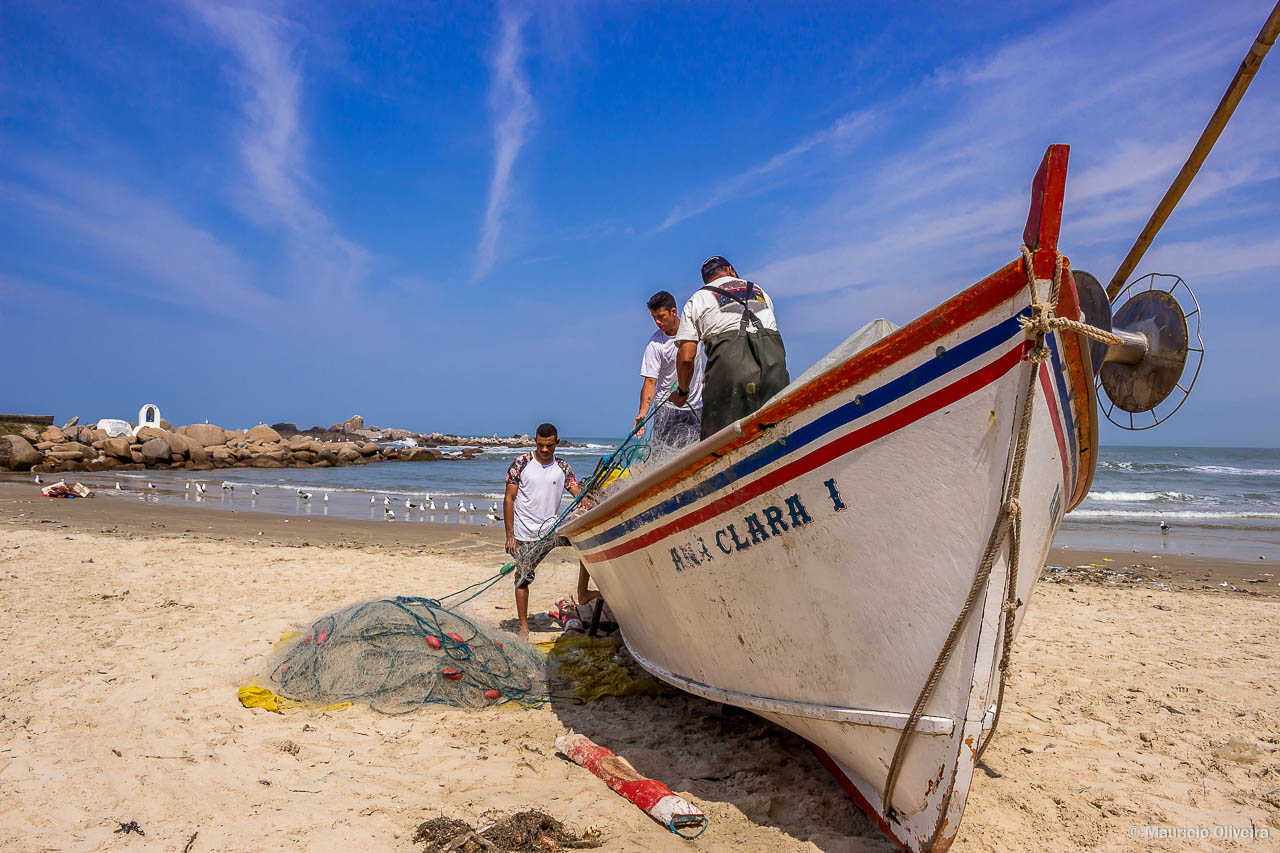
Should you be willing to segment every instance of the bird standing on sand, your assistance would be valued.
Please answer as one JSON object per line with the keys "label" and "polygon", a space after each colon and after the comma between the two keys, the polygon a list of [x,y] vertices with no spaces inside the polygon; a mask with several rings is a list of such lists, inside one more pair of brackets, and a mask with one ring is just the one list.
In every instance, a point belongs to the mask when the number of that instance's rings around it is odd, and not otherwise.
{"label": "bird standing on sand", "polygon": [[476,507],[474,503],[470,503],[469,508],[470,512],[476,512]]}
{"label": "bird standing on sand", "polygon": [[447,513],[450,509],[449,502],[445,501],[443,505],[443,510]]}
{"label": "bird standing on sand", "polygon": [[370,506],[374,506],[375,504],[375,497],[371,495],[369,500]]}
{"label": "bird standing on sand", "polygon": [[429,508],[431,512],[435,512],[436,508],[434,500],[429,498]]}
{"label": "bird standing on sand", "polygon": [[414,505],[410,499],[406,498],[404,504],[406,509],[411,511],[414,507]]}
{"label": "bird standing on sand", "polygon": [[196,489],[198,494],[202,495],[206,494],[206,486],[202,483],[196,483]]}
{"label": "bird standing on sand", "polygon": [[326,492],[323,497],[323,501],[327,503],[329,501],[330,497],[328,492]]}
{"label": "bird standing on sand", "polygon": [[388,496],[384,496],[383,500],[383,504],[385,508],[390,508],[390,499]]}
{"label": "bird standing on sand", "polygon": [[147,486],[148,488],[153,490],[157,488],[156,487],[153,482],[148,481]]}
{"label": "bird standing on sand", "polygon": [[1162,534],[1168,533],[1169,527],[1166,522],[1162,520],[1160,523],[1160,527]]}
{"label": "bird standing on sand", "polygon": [[185,486],[185,490],[189,491],[191,487],[191,481],[188,481]]}
{"label": "bird standing on sand", "polygon": [[465,502],[459,501],[458,511],[460,514],[464,514],[468,511]]}
{"label": "bird standing on sand", "polygon": [[37,484],[43,484],[44,481],[41,478],[38,473],[34,478],[34,483]]}
{"label": "bird standing on sand", "polygon": [[495,514],[498,512],[498,507],[496,503],[496,502],[491,504],[490,511],[491,512]]}
{"label": "bird standing on sand", "polygon": [[497,523],[500,519],[493,513],[491,512],[486,515],[487,520],[493,523]]}
{"label": "bird standing on sand", "polygon": [[309,502],[313,494],[307,492],[299,491],[299,497],[305,502]]}
{"label": "bird standing on sand", "polygon": [[389,521],[394,521],[395,517],[395,513],[390,509],[386,509],[384,512],[385,519]]}
{"label": "bird standing on sand", "polygon": [[118,481],[116,481],[115,486],[115,490],[118,490],[116,491],[122,490],[121,483]]}
{"label": "bird standing on sand", "polygon": [[229,492],[234,492],[234,484],[224,481],[221,485],[222,490],[223,489],[224,493]]}
{"label": "bird standing on sand", "polygon": [[255,497],[259,495],[259,493],[256,488],[251,488],[251,495]]}

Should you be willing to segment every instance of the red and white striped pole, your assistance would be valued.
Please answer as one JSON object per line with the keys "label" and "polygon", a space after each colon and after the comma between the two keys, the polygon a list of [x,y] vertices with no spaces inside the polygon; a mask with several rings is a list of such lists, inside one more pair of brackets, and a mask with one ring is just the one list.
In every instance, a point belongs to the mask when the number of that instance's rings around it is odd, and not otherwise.
{"label": "red and white striped pole", "polygon": [[656,820],[681,837],[689,839],[695,838],[705,830],[709,822],[701,810],[673,792],[663,783],[640,775],[626,760],[582,735],[573,733],[556,738],[555,745],[559,751],[606,782],[608,787],[638,806]]}

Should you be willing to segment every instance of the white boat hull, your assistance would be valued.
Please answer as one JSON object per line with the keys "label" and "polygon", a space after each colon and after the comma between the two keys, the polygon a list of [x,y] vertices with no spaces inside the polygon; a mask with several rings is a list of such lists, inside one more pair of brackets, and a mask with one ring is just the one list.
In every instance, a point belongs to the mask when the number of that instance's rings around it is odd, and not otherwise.
{"label": "white boat hull", "polygon": [[655,675],[691,693],[752,710],[805,737],[879,826],[908,850],[945,849],[956,831],[974,768],[976,749],[995,703],[1009,550],[1003,547],[908,744],[890,810],[883,801],[884,784],[904,725],[968,594],[1005,495],[1005,485],[1030,371],[1039,371],[1021,487],[1020,619],[1063,513],[1081,497],[1092,472],[1091,424],[1078,417],[1094,404],[1076,336],[1050,335],[1051,359],[1039,365],[1027,360],[1029,341],[1018,320],[1029,311],[1030,295],[1020,264],[1012,264],[962,295],[809,382],[776,397],[766,408],[633,481],[564,529],[622,625],[625,641],[638,662]]}

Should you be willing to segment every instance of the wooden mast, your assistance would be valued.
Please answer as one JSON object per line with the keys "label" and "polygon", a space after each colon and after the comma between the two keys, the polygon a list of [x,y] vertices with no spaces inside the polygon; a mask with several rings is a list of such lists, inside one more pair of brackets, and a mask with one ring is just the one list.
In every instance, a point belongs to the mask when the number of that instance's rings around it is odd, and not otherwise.
{"label": "wooden mast", "polygon": [[1236,74],[1191,153],[1107,287],[1107,297],[1112,300],[1118,294],[1197,173],[1234,111],[1268,51],[1275,41],[1280,30],[1280,2],[1277,2]]}

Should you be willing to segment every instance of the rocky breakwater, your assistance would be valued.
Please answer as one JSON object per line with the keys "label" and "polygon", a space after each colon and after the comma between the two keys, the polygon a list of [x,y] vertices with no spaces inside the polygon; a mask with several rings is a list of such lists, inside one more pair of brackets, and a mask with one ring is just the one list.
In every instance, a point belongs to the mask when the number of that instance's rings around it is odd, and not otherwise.
{"label": "rocky breakwater", "polygon": [[[431,461],[447,458],[440,452],[430,448],[383,447],[369,440],[321,441],[301,433],[287,438],[271,427],[260,425],[247,430],[227,430],[213,424],[194,424],[173,429],[145,427],[133,435],[111,437],[105,431],[86,426],[47,427],[37,432],[34,428],[24,429],[21,434],[0,435],[0,469],[14,471],[59,472],[134,469],[171,469],[204,470],[251,467],[262,468],[332,467],[386,461]],[[461,455],[468,459],[481,451],[477,448]]]}
{"label": "rocky breakwater", "polygon": [[[308,429],[300,429],[296,424],[284,422],[272,424],[272,428],[287,439],[301,434],[323,442],[343,441],[402,442],[410,439],[419,447],[457,447],[468,458],[484,448],[503,447],[526,447],[535,443],[529,434],[516,434],[506,438],[495,435],[486,437],[471,437],[440,433],[416,433],[406,429],[366,426],[362,416],[355,415],[343,422],[333,424],[328,427],[314,426]],[[582,446],[562,439],[561,446]]]}

